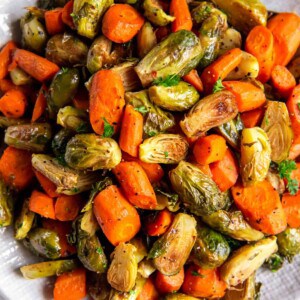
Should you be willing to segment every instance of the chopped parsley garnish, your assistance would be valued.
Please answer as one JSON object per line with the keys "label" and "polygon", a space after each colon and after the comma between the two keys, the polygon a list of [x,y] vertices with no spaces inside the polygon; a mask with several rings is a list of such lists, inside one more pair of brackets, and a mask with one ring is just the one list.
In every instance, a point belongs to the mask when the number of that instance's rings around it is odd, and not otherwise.
{"label": "chopped parsley garnish", "polygon": [[191,275],[193,276],[202,277],[200,278],[205,278],[206,276],[198,272],[193,270],[192,272],[191,270]]}
{"label": "chopped parsley garnish", "polygon": [[103,254],[103,252],[102,248],[98,247],[96,250],[97,253],[99,254]]}
{"label": "chopped parsley garnish", "polygon": [[105,137],[111,137],[114,133],[114,127],[105,119],[107,118],[103,118],[104,124],[104,131],[102,136]]}
{"label": "chopped parsley garnish", "polygon": [[135,107],[134,109],[144,115],[145,114],[149,111],[148,110],[145,106],[141,106],[139,107]]}
{"label": "chopped parsley garnish", "polygon": [[166,151],[165,150],[164,154],[166,158],[169,156],[168,152]]}
{"label": "chopped parsley garnish", "polygon": [[157,133],[154,131],[150,131],[149,133],[148,131],[148,136],[152,137],[156,135]]}
{"label": "chopped parsley garnish", "polygon": [[155,85],[167,87],[174,86],[178,85],[178,84],[180,81],[180,76],[175,74],[171,75],[169,75],[164,78],[160,77],[159,77],[153,81],[154,86]]}
{"label": "chopped parsley garnish", "polygon": [[287,188],[289,192],[291,195],[295,195],[298,192],[299,188],[299,184],[297,179],[295,179],[291,178],[291,175],[292,171],[297,169],[297,166],[295,161],[291,160],[284,160],[278,164],[278,169],[279,175],[281,179],[286,179],[287,181]]}
{"label": "chopped parsley garnish", "polygon": [[219,78],[213,87],[213,93],[215,93],[223,90],[224,88],[223,83],[222,85],[222,80],[223,79]]}

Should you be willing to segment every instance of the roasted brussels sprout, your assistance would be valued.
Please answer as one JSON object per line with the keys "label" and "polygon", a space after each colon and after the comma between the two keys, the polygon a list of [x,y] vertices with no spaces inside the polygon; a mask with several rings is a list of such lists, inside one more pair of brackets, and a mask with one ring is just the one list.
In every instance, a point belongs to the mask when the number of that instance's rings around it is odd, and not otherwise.
{"label": "roasted brussels sprout", "polygon": [[144,278],[149,278],[151,274],[153,274],[156,270],[155,266],[154,265],[152,260],[148,259],[143,259],[138,265],[138,274],[139,274]]}
{"label": "roasted brussels sprout", "polygon": [[47,145],[52,137],[50,124],[46,123],[33,123],[31,124],[25,124],[12,126],[8,127],[5,133],[5,137],[4,139],[5,143],[16,148],[30,151],[35,152],[41,152],[45,151]]}
{"label": "roasted brussels sprout", "polygon": [[169,294],[165,296],[165,300],[196,300],[200,298],[196,298],[185,294],[179,293],[175,293],[173,294]]}
{"label": "roasted brussels sprout", "polygon": [[196,228],[196,220],[190,215],[183,213],[178,213],[175,217],[171,225],[165,233],[155,242],[150,251],[148,257],[153,259],[154,264],[157,269],[163,274],[169,276],[176,274],[180,271],[187,260],[193,247],[196,240],[197,235]]}
{"label": "roasted brussels sprout", "polygon": [[29,232],[26,239],[23,241],[25,241],[25,245],[36,254],[45,258],[52,259],[56,259],[60,257],[61,255],[61,247],[59,241],[59,237],[57,233],[51,230],[42,228],[35,228]]}
{"label": "roasted brussels sprout", "polygon": [[201,267],[205,269],[212,269],[216,268],[220,266],[225,262],[228,257],[230,253],[230,248],[225,238],[219,233],[209,228],[204,226],[198,225],[197,228],[197,238],[192,251],[192,259],[194,263]]}
{"label": "roasted brussels sprout", "polygon": [[22,274],[25,279],[34,279],[53,276],[58,276],[64,273],[69,272],[77,268],[78,268],[79,265],[76,260],[70,259],[68,260],[60,260],[43,262],[24,266],[20,268],[20,270]]}
{"label": "roasted brussels sprout", "polygon": [[267,107],[261,127],[266,133],[269,139],[271,148],[271,160],[277,163],[279,163],[287,158],[289,154],[289,150],[292,144],[293,138],[293,132],[291,128],[291,123],[286,105],[282,102],[274,101],[268,101]]}
{"label": "roasted brussels sprout", "polygon": [[198,101],[200,97],[196,89],[191,85],[181,80],[177,85],[168,87],[162,86],[154,86],[150,87],[148,91],[149,95],[151,101],[157,105],[165,109],[172,111],[184,111],[188,109],[194,105]]}
{"label": "roasted brussels sprout", "polygon": [[152,26],[149,22],[145,22],[141,29],[140,30],[137,37],[138,50],[138,54],[140,58],[142,58],[157,44],[157,40],[156,35]]}
{"label": "roasted brussels sprout", "polygon": [[168,75],[175,74],[182,76],[186,75],[191,70],[196,67],[202,57],[202,48],[199,40],[193,32],[185,30],[179,30],[178,32],[172,33],[165,39],[153,48],[139,63],[135,68],[136,71],[144,87],[147,86],[154,80],[160,77],[164,78]]}
{"label": "roasted brussels sprout", "polygon": [[209,2],[203,1],[201,2],[193,2],[192,5],[193,3],[195,7],[192,9],[191,14],[193,21],[195,27],[196,27],[202,23],[209,17],[211,13],[215,8],[213,4]]}
{"label": "roasted brussels sprout", "polygon": [[141,107],[145,108],[146,112],[144,116],[144,131],[146,135],[151,136],[155,135],[159,133],[167,131],[175,126],[175,121],[173,115],[168,112],[166,112],[155,105],[149,100],[148,94],[146,90],[143,90],[138,92],[129,92],[125,93],[125,97],[126,103],[130,104],[136,108],[141,108]]}
{"label": "roasted brussels sprout", "polygon": [[264,130],[258,127],[248,128],[243,129],[242,133],[241,142],[241,158],[240,162],[241,166],[242,179],[244,184],[249,184],[262,181],[266,178],[271,160],[271,148],[269,140],[267,135]]}
{"label": "roasted brussels sprout", "polygon": [[168,192],[170,191],[165,191],[159,187],[155,187],[155,191],[157,200],[157,205],[155,208],[155,210],[162,210],[166,208],[170,211],[173,212],[175,212],[179,210],[180,208],[180,200],[177,194],[173,193]]}
{"label": "roasted brussels sprout", "polygon": [[215,4],[227,15],[229,23],[238,30],[246,34],[254,27],[258,25],[266,26],[267,18],[267,10],[263,3],[259,0],[211,0]]}
{"label": "roasted brussels sprout", "polygon": [[160,4],[157,0],[144,0],[143,4],[144,14],[148,20],[152,22],[154,25],[159,26],[165,26],[176,19],[175,18],[174,16],[167,15]]}
{"label": "roasted brussels sprout", "polygon": [[58,159],[58,160],[63,162],[63,164],[65,164],[64,157],[66,146],[69,140],[73,137],[75,133],[71,130],[67,129],[61,129],[53,138],[51,146],[53,152]]}
{"label": "roasted brussels sprout", "polygon": [[267,174],[266,179],[279,194],[283,194],[285,190],[285,185],[284,180],[280,178],[279,174],[271,169],[270,168]]}
{"label": "roasted brussels sprout", "polygon": [[274,253],[267,259],[264,265],[266,267],[273,272],[279,271],[278,270],[282,267],[284,263],[284,259],[280,254],[276,253]]}
{"label": "roasted brussels sprout", "polygon": [[120,243],[115,249],[111,256],[112,261],[108,270],[107,275],[107,279],[110,285],[117,290],[123,292],[128,292],[134,287],[137,275],[137,261],[135,255],[136,251],[136,247],[129,243],[125,244],[126,243]]}
{"label": "roasted brussels sprout", "polygon": [[121,162],[121,151],[116,141],[110,138],[106,138],[99,136],[95,134],[78,134],[73,137],[68,143],[66,148],[65,159],[69,166],[79,170],[83,170],[90,169],[94,170],[103,169],[110,169],[114,167]]}
{"label": "roasted brussels sprout", "polygon": [[90,297],[94,300],[108,300],[110,295],[111,289],[107,281],[106,274],[102,273],[103,274],[98,274],[93,272],[89,272],[87,278],[87,290]]}
{"label": "roasted brussels sprout", "polygon": [[103,15],[109,6],[113,4],[113,0],[74,0],[73,9],[73,20],[77,30],[78,34],[86,37],[92,39],[97,35],[99,28],[99,24],[101,16]]}
{"label": "roasted brussels sprout", "polygon": [[29,200],[28,198],[24,200],[21,211],[15,221],[14,227],[15,229],[15,236],[14,234],[15,239],[20,240],[26,238],[26,237],[28,233],[31,229],[34,221],[35,215],[35,213],[29,210]]}
{"label": "roasted brussels sprout", "polygon": [[24,119],[9,118],[4,116],[0,116],[0,128],[6,128],[10,126],[21,125],[21,124],[25,124],[30,122],[30,120]]}
{"label": "roasted brussels sprout", "polygon": [[220,38],[219,44],[220,42],[220,47],[218,55],[219,56],[232,49],[237,48],[242,48],[242,38],[240,32],[236,30],[233,28],[228,28],[223,34]]}
{"label": "roasted brussels sprout", "polygon": [[214,94],[208,96],[204,98],[195,104],[185,116],[184,118],[180,123],[181,128],[184,133],[189,137],[197,137],[203,135],[205,132],[214,127],[217,127],[233,119],[237,116],[238,112],[238,108],[236,103],[235,96],[231,92],[227,91],[221,91]]}
{"label": "roasted brussels sprout", "polygon": [[210,215],[202,217],[202,220],[206,223],[212,228],[216,230],[237,240],[246,241],[256,241],[261,239],[265,236],[263,233],[254,229],[247,223],[243,217],[242,213],[239,211],[228,212],[224,210],[220,210]]}
{"label": "roasted brussels sprout", "polygon": [[58,162],[58,160],[48,155],[36,154],[32,154],[32,164],[34,168],[40,172],[45,176],[57,186],[57,192],[69,195],[77,194],[87,190],[91,189],[92,185],[99,179],[99,175],[94,172],[88,172],[82,173],[73,169],[63,166]]}
{"label": "roasted brussels sprout", "polygon": [[13,218],[12,214],[13,204],[13,200],[11,192],[2,179],[0,179],[0,228],[8,226],[12,224],[12,220]]}
{"label": "roasted brussels sprout", "polygon": [[19,67],[15,67],[13,70],[9,71],[10,77],[12,81],[15,85],[23,85],[32,84],[33,82],[33,80],[31,76],[29,75],[24,71],[20,68]]}
{"label": "roasted brussels sprout", "polygon": [[197,167],[185,161],[181,161],[176,168],[170,171],[169,175],[172,186],[175,191],[179,196],[185,206],[194,214],[198,216],[202,216],[209,215],[216,211],[220,210],[227,206],[227,198],[225,194],[221,193],[218,187],[214,181],[209,176],[205,174]]}
{"label": "roasted brussels sprout", "polygon": [[130,239],[130,244],[131,244],[136,247],[136,250],[135,255],[138,265],[147,255],[147,249],[146,245],[144,241],[141,237],[135,236],[131,241]]}
{"label": "roasted brussels sprout", "polygon": [[61,34],[55,35],[49,39],[46,48],[46,58],[60,66],[69,67],[85,65],[87,58],[88,51],[88,47],[80,39],[73,35],[68,33]]}
{"label": "roasted brussels sprout", "polygon": [[226,282],[227,286],[236,286],[243,282],[251,276],[264,262],[267,259],[274,253],[278,250],[275,236],[263,239],[253,244],[245,245],[240,248],[230,256],[228,260],[221,266],[220,271],[221,278]]}
{"label": "roasted brussels sprout", "polygon": [[142,143],[139,148],[139,157],[143,162],[152,163],[173,164],[178,163],[186,157],[189,145],[185,138],[177,134],[160,134],[153,137],[146,139]]}
{"label": "roasted brussels sprout", "polygon": [[278,250],[281,255],[285,257],[291,262],[294,256],[300,253],[300,228],[287,228],[286,230],[277,235],[277,238]]}

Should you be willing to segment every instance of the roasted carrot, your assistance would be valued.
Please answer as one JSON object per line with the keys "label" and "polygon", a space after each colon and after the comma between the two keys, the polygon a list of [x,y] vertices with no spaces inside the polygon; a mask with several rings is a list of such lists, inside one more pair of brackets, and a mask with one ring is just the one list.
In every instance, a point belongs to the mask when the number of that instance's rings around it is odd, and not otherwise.
{"label": "roasted carrot", "polygon": [[150,236],[159,236],[165,233],[170,225],[171,225],[173,219],[173,215],[172,214],[169,210],[165,209],[164,210],[156,212],[148,216],[145,220],[145,229],[146,233]]}
{"label": "roasted carrot", "polygon": [[130,203],[140,208],[147,209],[152,209],[156,207],[157,203],[156,196],[152,186],[148,178],[146,173],[140,165],[136,162],[122,162],[113,169],[113,173],[114,173],[120,184],[123,189],[125,195]]}
{"label": "roasted carrot", "polygon": [[15,48],[16,50],[16,44],[12,41],[10,41],[1,49],[0,54],[0,79],[2,79],[6,77],[8,73],[8,67],[12,60],[12,52]]}
{"label": "roasted carrot", "polygon": [[212,134],[207,136],[201,137],[197,140],[194,146],[193,151],[194,156],[198,164],[205,165],[209,164],[213,162],[218,161],[223,159],[225,155],[227,147],[226,144],[226,140],[221,136],[214,134]]}
{"label": "roasted carrot", "polygon": [[150,276],[149,278],[147,278],[146,282],[143,287],[142,291],[140,293],[137,298],[137,300],[157,300],[159,299],[159,295],[153,282],[153,280]]}
{"label": "roasted carrot", "polygon": [[221,56],[211,64],[203,70],[201,77],[204,87],[206,94],[208,94],[212,92],[214,86],[218,79],[224,80],[227,75],[239,65],[242,59],[242,52],[240,48],[235,48],[228,51]]}
{"label": "roasted carrot", "polygon": [[245,50],[257,58],[259,65],[259,73],[257,79],[263,83],[267,82],[270,78],[272,69],[274,65],[274,57],[273,53],[274,49],[274,39],[272,33],[269,29],[264,26],[255,26],[250,32],[247,37],[245,44]]}
{"label": "roasted carrot", "polygon": [[295,160],[299,155],[300,157],[300,136],[298,136],[294,139],[289,151],[289,155],[288,159],[293,160]]}
{"label": "roasted carrot", "polygon": [[292,92],[296,85],[296,81],[294,77],[286,67],[280,65],[276,65],[273,69],[271,75],[271,81],[272,85],[280,96],[286,99],[290,96]]}
{"label": "roasted carrot", "polygon": [[172,28],[172,32],[174,32],[185,29],[186,30],[192,30],[193,24],[192,19],[188,5],[186,0],[171,0],[170,7],[170,14],[175,17],[175,20],[171,23]]}
{"label": "roasted carrot", "polygon": [[81,300],[85,298],[86,294],[86,270],[83,268],[79,268],[67,273],[65,273],[57,277],[54,287],[54,300]]}
{"label": "roasted carrot", "polygon": [[213,180],[215,181],[219,188],[222,192],[226,191],[233,186],[236,182],[238,178],[239,173],[237,160],[236,159],[234,155],[230,149],[227,149],[224,158],[221,160],[210,164],[210,168],[212,175]]}
{"label": "roasted carrot", "polygon": [[128,104],[125,109],[122,122],[120,134],[119,143],[121,150],[125,152],[134,157],[138,157],[139,146],[142,142],[143,138],[143,118],[142,114],[135,110],[134,107]]}
{"label": "roasted carrot", "polygon": [[18,90],[22,92],[27,96],[28,96],[32,95],[34,90],[33,89],[31,86],[26,85],[18,86],[14,84],[11,80],[7,79],[0,79],[0,91],[4,93],[8,92],[10,90]]}
{"label": "roasted carrot", "polygon": [[74,97],[72,101],[73,101],[73,104],[76,108],[84,110],[88,110],[89,108],[89,94],[86,88],[84,87],[80,88],[79,87],[78,91]]}
{"label": "roasted carrot", "polygon": [[54,198],[54,197],[58,197],[59,195],[56,191],[57,188],[55,184],[52,182],[46,177],[41,173],[34,169],[34,172],[36,177],[44,191],[46,192],[48,196]]}
{"label": "roasted carrot", "polygon": [[294,134],[294,138],[297,139],[300,135],[300,84],[294,88],[292,93],[288,99],[286,103],[290,118],[292,127]]}
{"label": "roasted carrot", "polygon": [[226,284],[220,277],[218,269],[202,269],[201,267],[194,265],[190,265],[185,272],[184,282],[182,286],[182,291],[186,294],[195,297],[204,298],[208,297],[209,298],[222,298],[225,294]]}
{"label": "roasted carrot", "polygon": [[64,23],[62,19],[63,8],[56,8],[52,10],[50,10],[45,12],[44,17],[45,17],[45,21],[47,32],[51,35],[53,35],[58,34],[63,32],[65,28]]}
{"label": "roasted carrot", "polygon": [[27,99],[25,94],[19,90],[8,90],[0,99],[0,110],[6,117],[15,118],[19,118],[23,116],[24,115],[27,103]]}
{"label": "roasted carrot", "polygon": [[263,232],[263,233],[273,235],[280,233],[287,227],[286,219],[282,205],[278,193],[267,180],[259,182],[252,186],[248,186],[244,187],[240,184],[235,185],[232,189],[232,194],[236,205],[242,212],[244,216],[252,227]]}
{"label": "roasted carrot", "polygon": [[259,125],[263,118],[264,114],[264,109],[261,107],[259,107],[259,108],[241,113],[240,116],[245,127],[248,128],[252,128]]}
{"label": "roasted carrot", "polygon": [[271,31],[274,37],[274,53],[275,65],[279,65],[286,66],[292,58],[296,52],[300,44],[300,17],[293,13],[279,13],[270,19],[267,24],[267,28]]}
{"label": "roasted carrot", "polygon": [[36,190],[33,190],[30,197],[29,202],[29,209],[34,212],[46,218],[55,219],[54,200],[54,199],[45,194],[40,192]]}
{"label": "roasted carrot", "polygon": [[136,35],[143,25],[145,21],[142,15],[135,9],[131,6],[127,4],[115,4],[108,9],[105,14],[103,18],[102,25],[102,31],[105,36],[112,41],[116,43],[124,43],[128,42]]}
{"label": "roasted carrot", "polygon": [[10,146],[4,151],[0,160],[0,173],[2,177],[6,184],[11,186],[17,189],[17,190],[21,190],[27,187],[31,182],[34,176],[32,169],[31,160],[31,153],[27,151],[14,148]]}
{"label": "roasted carrot", "polygon": [[95,196],[93,210],[99,224],[108,240],[115,246],[122,242],[126,242],[133,238],[140,229],[141,225],[139,216],[136,210],[126,199],[121,192],[114,184],[101,191],[96,197]]}
{"label": "roasted carrot", "polygon": [[161,272],[157,271],[155,279],[155,285],[159,293],[164,294],[177,292],[179,290],[183,283],[184,279],[184,269],[182,268],[179,273],[176,274],[171,276],[167,276],[162,274]]}
{"label": "roasted carrot", "polygon": [[14,53],[14,57],[13,55],[14,60],[18,65],[18,66],[31,76],[37,80],[41,82],[43,82],[49,80],[59,71],[59,67],[55,64],[45,58],[23,49],[17,49]]}
{"label": "roasted carrot", "polygon": [[72,15],[73,11],[73,6],[74,2],[75,1],[71,0],[67,2],[63,8],[62,15],[62,19],[63,23],[70,27],[71,29],[75,29],[75,27],[73,19],[71,15]]}
{"label": "roasted carrot", "polygon": [[300,226],[300,193],[299,191],[296,195],[292,195],[288,193],[283,194],[282,201],[282,205],[286,216],[287,222],[288,225],[292,228],[299,228]]}
{"label": "roasted carrot", "polygon": [[92,83],[90,90],[90,121],[94,131],[99,134],[103,134],[104,130],[104,121],[108,122],[110,125],[114,126],[115,133],[120,124],[125,103],[124,96],[125,91],[123,85],[121,78],[117,73],[110,70],[100,70],[95,74],[93,78]]}
{"label": "roasted carrot", "polygon": [[70,196],[66,195],[61,195],[56,199],[55,206],[55,218],[61,221],[73,221],[78,216],[79,212],[82,207],[82,198],[78,195],[74,195]]}
{"label": "roasted carrot", "polygon": [[42,116],[46,109],[47,104],[47,100],[46,99],[45,94],[47,91],[48,90],[45,84],[43,84],[38,94],[37,100],[36,100],[33,111],[32,115],[31,122],[35,122]]}
{"label": "roasted carrot", "polygon": [[183,80],[190,84],[199,92],[203,92],[204,88],[203,89],[203,84],[196,69],[192,69],[187,75],[183,76]]}

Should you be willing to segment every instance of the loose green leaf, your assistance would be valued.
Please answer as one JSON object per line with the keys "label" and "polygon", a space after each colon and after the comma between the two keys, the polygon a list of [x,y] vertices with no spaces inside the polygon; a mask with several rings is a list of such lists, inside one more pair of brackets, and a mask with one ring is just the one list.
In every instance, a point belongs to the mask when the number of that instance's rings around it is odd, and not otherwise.
{"label": "loose green leaf", "polygon": [[286,179],[287,181],[287,188],[289,192],[291,195],[295,195],[298,192],[299,188],[299,184],[297,179],[295,179],[291,178],[291,175],[292,171],[297,169],[297,166],[295,161],[291,160],[284,160],[278,164],[278,169],[279,175],[281,179]]}
{"label": "loose green leaf", "polygon": [[107,118],[103,118],[104,124],[104,131],[102,136],[105,137],[112,137],[112,136],[114,133],[114,127],[105,119]]}
{"label": "loose green leaf", "polygon": [[202,277],[200,278],[205,278],[206,276],[198,272],[193,270],[192,272],[191,270],[191,275],[193,276]]}
{"label": "loose green leaf", "polygon": [[167,87],[174,86],[178,85],[178,84],[180,81],[180,76],[175,74],[171,75],[169,75],[164,78],[160,77],[159,77],[153,81],[154,86],[155,85]]}
{"label": "loose green leaf", "polygon": [[222,80],[220,77],[215,84],[213,88],[213,93],[215,93],[223,90],[224,88],[223,83],[222,85]]}
{"label": "loose green leaf", "polygon": [[148,110],[145,106],[141,106],[139,107],[135,107],[134,109],[144,115],[148,112]]}

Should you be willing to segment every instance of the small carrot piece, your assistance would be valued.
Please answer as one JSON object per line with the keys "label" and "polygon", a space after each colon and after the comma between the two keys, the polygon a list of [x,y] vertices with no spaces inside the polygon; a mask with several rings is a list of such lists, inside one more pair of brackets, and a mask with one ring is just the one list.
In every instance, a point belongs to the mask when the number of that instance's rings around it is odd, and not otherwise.
{"label": "small carrot piece", "polygon": [[10,41],[1,49],[0,54],[0,79],[4,79],[7,75],[9,70],[8,69],[10,64],[12,60],[12,52],[15,48],[16,50],[16,44],[12,41]]}
{"label": "small carrot piece", "polygon": [[115,133],[120,124],[125,103],[124,96],[125,92],[123,84],[121,78],[117,73],[110,70],[100,70],[95,74],[93,78],[92,83],[90,90],[90,121],[94,131],[98,134],[102,135],[104,131],[104,121],[106,120],[110,125],[114,126]]}
{"label": "small carrot piece", "polygon": [[51,35],[55,35],[64,32],[65,27],[62,18],[63,8],[54,8],[56,9],[46,11],[44,15],[45,19],[45,21],[47,32]]}
{"label": "small carrot piece", "polygon": [[285,214],[278,193],[267,180],[262,182],[258,182],[254,185],[244,187],[240,184],[235,185],[232,189],[232,194],[236,205],[242,212],[244,216],[252,227],[266,234],[273,235],[277,234],[283,231],[287,226]]}
{"label": "small carrot piece", "polygon": [[45,194],[40,192],[36,190],[33,190],[30,197],[29,202],[29,208],[31,211],[36,213],[46,218],[55,219],[54,200],[54,199]]}
{"label": "small carrot piece", "polygon": [[226,76],[240,64],[243,55],[241,49],[235,48],[226,52],[211,64],[203,70],[201,77],[204,87],[206,94],[210,94],[212,91],[214,86],[218,79],[224,80]]}
{"label": "small carrot piece", "polygon": [[17,190],[21,190],[27,187],[31,182],[34,176],[31,163],[31,153],[27,151],[19,149],[14,148],[9,145],[4,151],[0,160],[0,173],[5,183],[17,189]]}
{"label": "small carrot piece", "polygon": [[120,134],[119,143],[121,150],[125,152],[134,157],[138,157],[139,146],[142,142],[143,138],[143,118],[142,114],[135,110],[134,107],[128,104],[125,109],[122,122]]}
{"label": "small carrot piece", "polygon": [[267,24],[267,28],[271,31],[274,37],[274,47],[275,65],[279,65],[286,66],[294,56],[297,50],[300,45],[300,17],[293,13],[279,13],[270,19]]}
{"label": "small carrot piece", "polygon": [[72,101],[73,101],[73,104],[76,108],[84,110],[88,110],[89,108],[89,94],[86,88],[84,87],[80,88],[79,88],[78,92],[77,92]]}
{"label": "small carrot piece", "polygon": [[135,9],[131,6],[127,4],[115,4],[108,9],[104,15],[102,22],[102,31],[105,36],[112,41],[116,43],[124,43],[128,42],[136,35],[143,25],[145,21],[142,15]]}
{"label": "small carrot piece", "polygon": [[210,168],[212,175],[213,180],[215,181],[221,191],[224,192],[231,188],[236,182],[238,178],[239,174],[238,164],[236,159],[234,155],[230,149],[227,149],[224,158],[221,160],[210,164]]}
{"label": "small carrot piece", "polygon": [[183,80],[192,85],[197,91],[201,93],[204,89],[203,84],[196,69],[192,69],[187,75],[183,76]]}
{"label": "small carrot piece", "polygon": [[193,24],[192,19],[188,5],[186,0],[171,0],[170,7],[170,15],[174,16],[175,18],[171,25],[172,27],[172,32],[174,32],[185,29],[186,30],[192,30]]}
{"label": "small carrot piece", "polygon": [[75,1],[71,0],[67,2],[63,8],[62,15],[62,19],[63,23],[70,27],[71,29],[75,29],[75,27],[73,19],[71,15],[73,12],[73,6],[74,2]]}
{"label": "small carrot piece", "polygon": [[288,193],[283,194],[282,201],[282,205],[286,216],[287,222],[288,225],[292,228],[300,228],[300,192],[299,192],[295,195],[291,195]]}
{"label": "small carrot piece", "polygon": [[148,178],[146,173],[140,165],[136,162],[122,162],[113,169],[113,172],[120,184],[123,189],[125,195],[131,204],[143,209],[152,209],[157,206],[157,202],[155,193],[153,188]]}
{"label": "small carrot piece", "polygon": [[178,291],[182,285],[184,281],[184,268],[182,268],[179,273],[176,274],[171,276],[167,276],[162,274],[161,272],[157,271],[155,279],[155,285],[158,291],[162,294],[173,293]]}
{"label": "small carrot piece", "polygon": [[86,289],[86,270],[83,268],[79,268],[67,273],[65,273],[57,277],[54,287],[54,300],[82,300],[86,295],[87,294]]}
{"label": "small carrot piece", "polygon": [[48,89],[47,89],[46,85],[43,84],[38,94],[37,100],[36,100],[33,111],[32,115],[31,122],[35,122],[42,116],[46,109],[47,103],[47,101],[45,95],[45,91],[46,93]]}
{"label": "small carrot piece", "polygon": [[82,206],[82,198],[78,195],[74,195],[70,196],[66,195],[61,195],[56,199],[55,206],[55,217],[60,221],[73,221],[77,217]]}
{"label": "small carrot piece", "polygon": [[261,107],[260,107],[253,110],[247,111],[240,114],[241,119],[246,129],[247,128],[252,128],[258,126],[262,120],[264,115],[264,109]]}
{"label": "small carrot piece", "polygon": [[271,81],[272,85],[281,97],[282,97],[286,99],[289,97],[293,90],[296,85],[296,81],[294,77],[286,67],[280,65],[276,65],[273,69],[271,75]]}
{"label": "small carrot piece", "polygon": [[233,93],[236,97],[236,101],[238,106],[238,110],[239,112],[243,112],[255,109],[262,106],[266,101],[266,97],[264,91],[251,83],[247,82],[237,81],[224,81],[223,84],[225,88]]}
{"label": "small carrot piece", "polygon": [[52,182],[46,177],[41,173],[38,171],[34,169],[34,172],[36,177],[44,191],[46,192],[48,196],[52,198],[57,197],[60,195],[56,192],[57,186]]}
{"label": "small carrot piece", "polygon": [[99,224],[108,240],[115,246],[122,242],[126,242],[133,238],[137,233],[140,229],[141,225],[139,216],[134,206],[130,204],[120,191],[114,184],[101,191],[96,197],[95,196],[93,210]]}
{"label": "small carrot piece", "polygon": [[16,49],[13,57],[18,66],[31,76],[37,80],[41,82],[43,82],[49,80],[59,71],[59,67],[55,64],[45,58],[23,49]]}
{"label": "small carrot piece", "polygon": [[219,269],[202,269],[201,267],[194,265],[190,265],[185,272],[184,282],[182,286],[182,291],[186,294],[195,297],[204,298],[208,297],[209,298],[222,298],[225,294],[226,287],[226,283],[220,278]]}
{"label": "small carrot piece", "polygon": [[289,155],[288,159],[295,160],[299,155],[300,157],[300,136],[298,136],[294,139],[289,151]]}
{"label": "small carrot piece", "polygon": [[27,103],[27,99],[25,94],[19,90],[8,90],[0,99],[0,110],[6,117],[13,118],[19,118],[23,116],[24,115]]}
{"label": "small carrot piece", "polygon": [[259,73],[257,79],[263,83],[267,82],[270,78],[272,69],[274,65],[274,57],[273,53],[274,49],[274,39],[272,33],[269,29],[264,26],[255,26],[248,35],[246,39],[245,46],[245,50],[257,58],[259,65]]}
{"label": "small carrot piece", "polygon": [[173,220],[173,216],[171,212],[169,210],[165,209],[164,210],[157,212],[156,212],[152,215],[148,216],[145,221],[145,230],[148,236],[159,236],[165,233],[171,224]]}
{"label": "small carrot piece", "polygon": [[286,103],[290,118],[292,127],[294,134],[294,138],[297,139],[300,135],[300,84],[294,88],[292,93],[288,99]]}
{"label": "small carrot piece", "polygon": [[223,159],[225,155],[227,147],[226,144],[226,140],[221,136],[214,134],[212,134],[207,136],[201,137],[197,140],[194,146],[193,151],[194,156],[198,164],[205,165],[209,164],[213,162],[218,161]]}
{"label": "small carrot piece", "polygon": [[140,293],[137,298],[137,300],[157,300],[159,299],[159,295],[153,282],[153,280],[150,276],[149,278],[147,278],[146,282],[143,287],[142,291]]}

